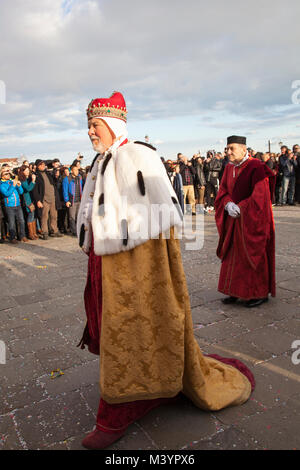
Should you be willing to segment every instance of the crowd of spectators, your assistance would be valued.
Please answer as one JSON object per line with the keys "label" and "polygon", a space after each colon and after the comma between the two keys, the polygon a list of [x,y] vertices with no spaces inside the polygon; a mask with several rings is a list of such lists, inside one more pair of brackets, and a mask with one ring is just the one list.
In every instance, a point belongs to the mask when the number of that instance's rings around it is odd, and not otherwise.
{"label": "crowd of spectators", "polygon": [[[226,152],[226,147],[223,152],[208,151],[205,157],[195,153],[191,159],[189,159],[181,153],[177,153],[177,161],[167,160],[162,159],[169,177],[176,193],[183,211],[186,212],[185,204],[189,204],[193,216],[197,212],[205,214],[212,212],[214,209],[214,203],[222,178],[225,168],[229,161]],[[276,177],[276,184],[274,198],[272,202],[274,206],[278,206],[289,205],[293,206],[300,203],[300,146],[295,144],[291,150],[284,144],[281,148],[281,152],[277,154],[269,152],[258,152],[248,147],[248,156],[252,158],[257,158],[266,164],[273,172]]]}
{"label": "crowd of spectators", "polygon": [[[46,240],[50,237],[61,237],[65,235],[76,236],[76,224],[82,193],[89,167],[82,168],[81,163],[83,157],[79,154],[71,165],[62,165],[58,159],[50,160],[37,159],[34,163],[29,163],[26,159],[19,168],[12,168],[10,164],[3,164],[0,170],[1,174],[0,189],[0,244],[7,240],[14,244],[31,240],[41,239]],[[177,153],[177,160],[162,160],[177,196],[183,212],[187,212],[185,205],[188,203],[192,214],[200,213],[205,214],[214,211],[214,203],[228,159],[225,148],[224,152],[208,151],[205,157],[197,153],[190,160],[181,153]],[[271,169],[276,177],[276,184],[273,205],[293,205],[300,204],[300,146],[295,144],[291,150],[283,144],[280,154],[257,152],[248,148],[249,157],[259,159]]]}
{"label": "crowd of spectators", "polygon": [[76,221],[82,193],[86,177],[89,167],[81,168],[81,161],[83,157],[79,155],[71,165],[62,165],[58,159],[50,160],[37,159],[34,163],[29,163],[26,159],[19,168],[14,168],[8,163],[2,165],[1,169],[0,194],[0,244],[7,240],[13,244],[39,239],[46,240],[50,237],[61,237],[65,235],[76,236]]}

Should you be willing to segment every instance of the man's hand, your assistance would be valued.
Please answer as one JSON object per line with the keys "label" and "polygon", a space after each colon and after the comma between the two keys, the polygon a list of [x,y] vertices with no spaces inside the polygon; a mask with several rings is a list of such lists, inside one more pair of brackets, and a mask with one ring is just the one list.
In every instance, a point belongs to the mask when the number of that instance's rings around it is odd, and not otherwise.
{"label": "man's hand", "polygon": [[32,177],[32,182],[35,182],[36,180],[36,175],[34,174],[33,173],[31,179]]}
{"label": "man's hand", "polygon": [[82,250],[85,254],[89,256],[89,250],[87,250],[83,247],[81,247]]}
{"label": "man's hand", "polygon": [[69,201],[67,202],[66,203],[66,207],[68,207],[68,209],[71,205],[71,202]]}
{"label": "man's hand", "polygon": [[37,204],[38,209],[39,208],[43,208],[43,205],[41,201],[38,201]]}
{"label": "man's hand", "polygon": [[239,206],[232,202],[228,202],[225,207],[225,209],[231,217],[236,218],[240,217],[240,210]]}

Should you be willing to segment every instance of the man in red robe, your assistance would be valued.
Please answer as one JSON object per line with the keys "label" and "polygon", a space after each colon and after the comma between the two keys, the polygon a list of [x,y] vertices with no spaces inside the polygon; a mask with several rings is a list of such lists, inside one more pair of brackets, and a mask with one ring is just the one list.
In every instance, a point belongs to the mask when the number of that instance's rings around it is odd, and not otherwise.
{"label": "man in red robe", "polygon": [[216,222],[220,238],[217,250],[217,255],[222,261],[218,289],[221,292],[229,296],[222,301],[226,304],[234,303],[239,299],[244,300],[247,307],[256,307],[268,301],[268,293],[275,297],[275,233],[270,191],[273,191],[275,179],[273,172],[262,162],[247,155],[246,137],[236,136],[229,136],[227,142],[227,154],[230,160],[225,169],[219,191],[215,202]]}

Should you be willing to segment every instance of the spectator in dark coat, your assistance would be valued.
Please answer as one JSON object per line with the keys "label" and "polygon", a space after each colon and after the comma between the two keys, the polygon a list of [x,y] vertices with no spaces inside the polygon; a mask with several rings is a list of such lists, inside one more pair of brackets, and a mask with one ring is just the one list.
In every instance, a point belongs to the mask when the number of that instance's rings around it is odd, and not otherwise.
{"label": "spectator in dark coat", "polygon": [[40,220],[42,233],[42,237],[44,240],[48,239],[48,217],[50,212],[50,223],[51,229],[50,236],[58,237],[62,237],[62,234],[58,231],[57,222],[57,206],[59,206],[59,196],[56,188],[54,184],[53,176],[46,169],[45,161],[37,160],[36,165],[37,170],[36,173],[37,177],[35,186],[32,193],[34,201],[36,206],[37,214]]}

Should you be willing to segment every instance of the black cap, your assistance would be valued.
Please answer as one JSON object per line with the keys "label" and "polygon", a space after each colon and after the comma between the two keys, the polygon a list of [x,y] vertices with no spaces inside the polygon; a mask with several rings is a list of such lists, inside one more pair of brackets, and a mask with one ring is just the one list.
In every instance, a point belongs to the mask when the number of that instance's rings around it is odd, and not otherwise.
{"label": "black cap", "polygon": [[227,145],[236,143],[239,144],[246,145],[246,137],[240,136],[235,136],[235,135],[227,138]]}
{"label": "black cap", "polygon": [[35,162],[36,167],[37,167],[41,164],[39,163],[45,163],[44,160],[39,159],[38,158]]}

